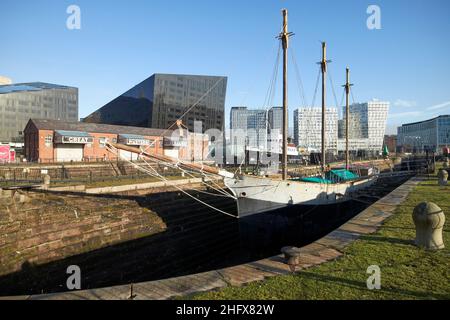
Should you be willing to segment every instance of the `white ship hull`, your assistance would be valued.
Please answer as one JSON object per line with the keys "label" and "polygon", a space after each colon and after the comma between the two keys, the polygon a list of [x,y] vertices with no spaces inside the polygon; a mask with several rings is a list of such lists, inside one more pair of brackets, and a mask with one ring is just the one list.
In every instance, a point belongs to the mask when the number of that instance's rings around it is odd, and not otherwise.
{"label": "white ship hull", "polygon": [[352,193],[372,185],[376,180],[376,176],[356,181],[351,181],[333,184],[317,183],[298,181],[285,181],[253,176],[242,176],[238,178],[225,178],[225,184],[233,193],[237,200],[238,217],[243,217],[254,214],[276,210],[287,206],[300,204],[307,205],[327,205],[350,200]]}

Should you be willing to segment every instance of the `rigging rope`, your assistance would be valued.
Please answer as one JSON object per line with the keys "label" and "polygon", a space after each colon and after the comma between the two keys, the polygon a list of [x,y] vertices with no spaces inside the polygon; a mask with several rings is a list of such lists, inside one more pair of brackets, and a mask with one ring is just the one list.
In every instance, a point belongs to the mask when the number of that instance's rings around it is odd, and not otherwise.
{"label": "rigging rope", "polygon": [[[192,105],[176,120],[175,119],[174,123],[164,130],[160,137],[164,137],[167,132],[169,132],[172,127],[177,124],[177,122],[183,118],[186,114],[200,103],[212,90],[218,86],[218,84],[224,80],[224,78],[219,78],[213,86],[209,88],[209,90],[205,93]],[[157,140],[153,140],[145,149],[144,152],[148,150],[151,147],[153,147]]]}
{"label": "rigging rope", "polygon": [[264,100],[263,105],[266,109],[267,110],[273,95],[276,85],[278,72],[279,68],[279,64],[281,52],[281,43],[279,43],[276,59],[272,74],[271,80]]}
{"label": "rigging rope", "polygon": [[[202,180],[202,184],[206,185],[206,186],[211,188],[216,191],[225,196],[232,198],[236,200],[236,198],[227,192],[220,186],[214,182],[215,176],[211,175],[207,175],[205,172],[201,171],[202,176],[210,180],[211,183],[216,185],[217,189]],[[164,163],[167,167],[171,167],[172,168],[177,169],[188,175],[189,177],[193,178],[197,178],[187,170],[183,170],[185,169],[179,167],[178,163],[174,165],[175,164],[168,163]],[[148,165],[148,166],[152,166],[145,160],[145,156],[141,153],[140,155],[142,159],[142,161]],[[193,188],[193,190],[195,190],[201,192],[203,191],[201,191]],[[152,169],[156,172],[153,168]],[[156,160],[155,163],[157,163]]]}
{"label": "rigging rope", "polygon": [[319,66],[318,71],[318,73],[316,82],[315,89],[314,93],[311,107],[314,107],[315,106],[315,102],[318,90],[319,83],[320,79],[321,70]]}
{"label": "rigging rope", "polygon": [[331,73],[331,68],[329,68],[327,74],[330,81],[331,87],[332,87],[332,91],[334,98],[336,106],[337,109],[338,105],[338,102],[335,90],[334,84]]}
{"label": "rigging rope", "polygon": [[[217,189],[206,183],[206,181],[202,181],[202,185],[203,184],[220,193],[222,195],[216,195],[219,196],[224,196],[236,199],[236,198],[228,193],[224,190],[218,185],[217,184],[215,185],[219,188]],[[165,163],[166,166],[177,169],[188,175],[189,177],[193,178],[197,178],[192,174],[188,171],[181,168],[177,165],[174,165],[169,163]],[[202,175],[208,179],[210,179],[210,182],[214,184],[214,178],[210,177],[207,176],[206,173],[202,172]],[[147,164],[150,168],[152,166],[142,157],[143,162]],[[202,191],[194,188],[191,189],[193,190],[204,193],[206,193]],[[156,174],[160,175],[153,168],[152,169]],[[155,163],[157,163],[156,160]]]}
{"label": "rigging rope", "polygon": [[266,110],[267,111],[273,104],[276,92],[277,85],[278,81],[278,77],[280,61],[281,51],[281,44],[280,42],[275,64],[273,77],[272,81],[272,85],[270,89],[270,91],[269,100],[267,101]]}
{"label": "rigging rope", "polygon": [[294,49],[291,45],[291,51],[290,51],[292,59],[296,73],[297,83],[298,83],[300,96],[302,100],[303,105],[306,106],[307,106],[307,100],[305,96],[305,92],[302,79],[301,76],[300,69],[299,69],[295,56]]}
{"label": "rigging rope", "polygon": [[353,104],[355,104],[355,101],[353,93],[353,89],[350,88],[351,97],[352,97]]}
{"label": "rigging rope", "polygon": [[[138,170],[142,171],[167,183],[178,190],[194,200],[216,211],[226,215],[234,218],[238,218],[237,216],[224,211],[213,206],[201,200],[190,194],[178,186],[172,183],[164,177],[155,171],[156,175],[152,173],[148,170],[125,158],[121,158],[127,162],[128,162]],[[108,150],[114,154],[115,152],[109,147],[107,147]],[[153,167],[152,170],[156,170]]]}

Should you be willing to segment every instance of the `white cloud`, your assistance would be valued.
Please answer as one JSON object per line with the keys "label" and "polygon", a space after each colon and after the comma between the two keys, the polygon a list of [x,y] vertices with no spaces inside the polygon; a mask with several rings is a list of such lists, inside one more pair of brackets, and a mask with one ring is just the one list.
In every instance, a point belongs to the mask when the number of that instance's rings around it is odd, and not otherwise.
{"label": "white cloud", "polygon": [[394,106],[401,107],[406,107],[408,108],[417,106],[417,102],[415,101],[411,101],[399,99],[397,99],[393,104]]}
{"label": "white cloud", "polygon": [[[409,112],[394,113],[389,115],[389,119],[395,119],[404,118],[413,117],[417,117],[423,114],[422,113],[421,111],[411,111]],[[403,119],[406,120],[408,119]]]}
{"label": "white cloud", "polygon": [[432,106],[426,109],[429,110],[436,110],[445,108],[449,106],[450,106],[450,101],[449,101],[436,105]]}

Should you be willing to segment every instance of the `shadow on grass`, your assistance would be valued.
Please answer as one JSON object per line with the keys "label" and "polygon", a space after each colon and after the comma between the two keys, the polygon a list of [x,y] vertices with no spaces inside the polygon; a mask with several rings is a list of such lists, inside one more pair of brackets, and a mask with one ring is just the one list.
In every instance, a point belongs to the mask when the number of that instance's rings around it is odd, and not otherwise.
{"label": "shadow on grass", "polygon": [[[414,244],[414,240],[406,240],[402,239],[385,237],[381,236],[371,235],[361,235],[359,240],[376,241],[381,242],[385,242],[393,244],[409,245],[413,246]],[[397,228],[392,228],[395,229]]]}
{"label": "shadow on grass", "polygon": [[382,228],[384,229],[395,230],[399,229],[400,230],[410,230],[415,231],[415,228],[413,227],[407,227],[393,226],[389,226],[383,225]]}
{"label": "shadow on grass", "polygon": [[[406,298],[429,299],[440,299],[442,300],[450,298],[450,294],[439,294],[426,292],[422,292],[406,289],[396,288],[388,289],[384,289],[382,284],[381,290],[369,290],[365,282],[326,275],[317,274],[315,273],[302,271],[298,275],[305,278],[309,280],[313,280],[325,283],[329,285],[330,283],[340,285],[354,289],[365,290],[372,293],[403,295]],[[343,296],[339,298],[345,299],[345,297]],[[376,295],[374,298],[378,298]]]}

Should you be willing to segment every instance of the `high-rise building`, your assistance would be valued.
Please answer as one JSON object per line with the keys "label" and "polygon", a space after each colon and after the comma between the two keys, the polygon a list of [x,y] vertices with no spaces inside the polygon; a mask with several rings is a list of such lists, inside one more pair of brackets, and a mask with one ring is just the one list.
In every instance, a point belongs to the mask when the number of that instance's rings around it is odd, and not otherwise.
{"label": "high-rise building", "polygon": [[134,87],[85,118],[83,122],[119,125],[123,125],[167,129],[174,125],[177,119],[181,119],[190,131],[194,131],[194,121],[201,122],[203,131],[210,129],[224,130],[224,111],[227,82],[227,77],[192,75],[160,74],[155,74]]}
{"label": "high-rise building", "polygon": [[25,127],[30,118],[51,119],[51,120],[78,121],[78,89],[73,87],[37,82],[35,83],[24,83],[0,86],[0,142],[22,142]]}
{"label": "high-rise building", "polygon": [[397,143],[397,150],[404,152],[424,152],[429,151],[431,152],[442,153],[442,148],[450,146],[450,115],[442,115],[429,120],[413,123],[405,124],[398,128]]}
{"label": "high-rise building", "polygon": [[272,107],[268,112],[268,126],[269,134],[275,130],[281,134],[282,133],[283,125],[283,107]]}
{"label": "high-rise building", "polygon": [[283,109],[280,107],[273,107],[267,110],[261,109],[250,109],[240,106],[242,107],[231,107],[230,122],[231,136],[234,137],[234,140],[238,139],[242,140],[244,136],[247,138],[246,145],[253,148],[265,149],[268,147],[269,135],[274,135],[278,136],[281,132],[283,119]]}
{"label": "high-rise building", "polygon": [[[235,144],[245,144],[249,147],[260,148],[265,148],[267,143],[267,110],[250,110],[246,107],[231,107],[230,121],[231,137],[235,140],[241,140],[232,142]],[[244,137],[247,141],[242,141]]]}
{"label": "high-rise building", "polygon": [[[386,127],[387,118],[389,110],[389,103],[376,100],[373,100],[365,103],[358,103],[350,105],[349,112],[349,147],[350,151],[359,151],[363,150],[370,153],[382,151]],[[346,116],[345,107],[343,107],[343,112],[344,116],[343,120],[339,122],[339,132],[338,151],[345,151],[346,146],[345,141],[345,122]]]}
{"label": "high-rise building", "polygon": [[[294,142],[298,147],[306,149],[310,151],[319,152],[321,151],[322,143],[322,108],[300,108],[294,111]],[[326,112],[326,129],[325,140],[327,152],[337,153],[338,128],[338,113],[336,108],[328,108]]]}

